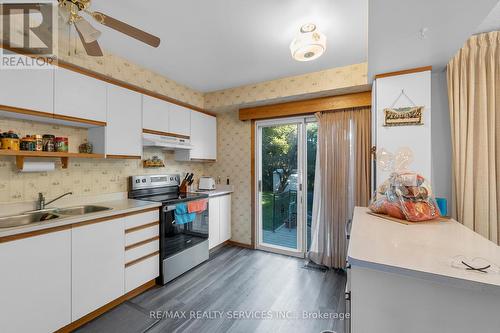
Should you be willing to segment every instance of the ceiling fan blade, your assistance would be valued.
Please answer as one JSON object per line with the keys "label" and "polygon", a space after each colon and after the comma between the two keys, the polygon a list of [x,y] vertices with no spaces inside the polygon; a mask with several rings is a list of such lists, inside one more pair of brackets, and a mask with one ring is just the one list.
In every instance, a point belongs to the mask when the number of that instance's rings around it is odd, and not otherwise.
{"label": "ceiling fan blade", "polygon": [[75,27],[82,43],[86,52],[89,56],[103,56],[103,53],[96,39],[95,41],[88,43],[86,42],[81,32],[78,27],[78,26],[75,25]]}
{"label": "ceiling fan blade", "polygon": [[101,32],[93,27],[86,19],[82,18],[80,18],[74,22],[75,26],[80,33],[86,42],[86,43],[90,43],[95,41],[100,37],[101,33]]}
{"label": "ceiling fan blade", "polygon": [[118,31],[147,44],[154,47],[158,47],[160,43],[160,38],[157,37],[144,31],[129,25],[119,20],[115,19],[100,12],[92,12],[91,14],[94,19],[100,23]]}

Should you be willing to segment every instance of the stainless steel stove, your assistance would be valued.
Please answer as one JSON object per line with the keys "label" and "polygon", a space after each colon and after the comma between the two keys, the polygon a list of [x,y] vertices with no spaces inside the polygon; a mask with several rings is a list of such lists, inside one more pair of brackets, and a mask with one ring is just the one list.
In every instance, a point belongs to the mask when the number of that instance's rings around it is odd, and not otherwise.
{"label": "stainless steel stove", "polygon": [[203,262],[208,259],[209,252],[208,243],[208,205],[205,211],[196,213],[196,216],[192,222],[182,223],[176,222],[175,212],[179,205],[198,200],[208,200],[208,195],[201,193],[179,193],[180,175],[168,175],[154,175],[134,176],[130,177],[130,183],[129,198],[139,200],[161,202],[160,215],[160,283],[164,284]]}

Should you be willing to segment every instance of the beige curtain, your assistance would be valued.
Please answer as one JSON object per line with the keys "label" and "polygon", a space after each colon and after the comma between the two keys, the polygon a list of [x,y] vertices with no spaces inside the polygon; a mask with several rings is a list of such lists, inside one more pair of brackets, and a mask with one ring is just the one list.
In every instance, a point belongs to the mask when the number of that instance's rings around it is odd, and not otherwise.
{"label": "beige curtain", "polygon": [[345,268],[346,260],[346,246],[345,227],[346,223],[352,216],[354,205],[367,205],[370,193],[369,187],[370,177],[370,108],[361,108],[319,113],[315,114],[318,121],[318,139],[312,220],[311,245],[308,258],[318,264],[333,268]]}
{"label": "beige curtain", "polygon": [[459,221],[468,227],[500,245],[500,223],[499,219],[500,205],[500,31],[477,35],[470,38],[465,45],[448,64],[447,69],[449,101],[452,134],[453,160],[453,216]]}

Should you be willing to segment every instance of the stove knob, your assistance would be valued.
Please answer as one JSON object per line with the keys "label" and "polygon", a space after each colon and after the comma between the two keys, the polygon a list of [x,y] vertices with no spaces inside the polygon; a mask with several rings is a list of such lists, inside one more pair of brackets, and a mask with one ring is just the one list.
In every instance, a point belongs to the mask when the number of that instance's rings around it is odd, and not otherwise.
{"label": "stove knob", "polygon": [[146,179],[142,179],[142,183],[146,183]]}
{"label": "stove knob", "polygon": [[136,179],[135,182],[136,183],[140,183],[140,179]]}
{"label": "stove knob", "polygon": [[174,178],[172,177],[170,177],[170,181],[173,181]]}

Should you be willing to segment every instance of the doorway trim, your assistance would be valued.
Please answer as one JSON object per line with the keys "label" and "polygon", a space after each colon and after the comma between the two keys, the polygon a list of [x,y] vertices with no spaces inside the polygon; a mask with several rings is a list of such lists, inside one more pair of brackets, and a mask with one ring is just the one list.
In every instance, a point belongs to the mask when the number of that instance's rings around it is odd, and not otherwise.
{"label": "doorway trim", "polygon": [[[306,227],[307,223],[307,155],[307,142],[306,138],[307,124],[315,120],[314,115],[304,115],[300,116],[261,120],[252,120],[251,129],[251,149],[252,155],[251,159],[252,193],[252,244],[253,248],[265,251],[302,258],[304,258],[307,252],[307,231]],[[297,208],[297,214],[299,221],[297,221],[297,250],[270,244],[261,244],[261,233],[259,220],[261,211],[260,203],[257,197],[259,193],[259,180],[257,176],[260,169],[261,137],[259,134],[259,128],[263,126],[268,126],[293,123],[300,124],[298,132],[298,160],[297,162],[300,167],[299,180],[297,184],[300,188],[297,198],[300,202]]]}

